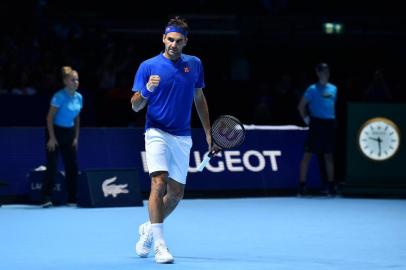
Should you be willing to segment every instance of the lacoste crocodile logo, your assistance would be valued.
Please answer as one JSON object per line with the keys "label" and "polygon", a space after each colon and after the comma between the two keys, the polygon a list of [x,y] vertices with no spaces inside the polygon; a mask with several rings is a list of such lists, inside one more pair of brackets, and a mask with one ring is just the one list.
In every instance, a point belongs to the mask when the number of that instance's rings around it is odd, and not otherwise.
{"label": "lacoste crocodile logo", "polygon": [[122,184],[116,185],[118,184],[111,184],[117,180],[117,179],[116,175],[115,177],[109,178],[103,181],[102,186],[103,193],[105,197],[108,197],[110,195],[114,198],[115,198],[120,194],[124,194],[129,193],[128,189],[127,188],[128,184]]}

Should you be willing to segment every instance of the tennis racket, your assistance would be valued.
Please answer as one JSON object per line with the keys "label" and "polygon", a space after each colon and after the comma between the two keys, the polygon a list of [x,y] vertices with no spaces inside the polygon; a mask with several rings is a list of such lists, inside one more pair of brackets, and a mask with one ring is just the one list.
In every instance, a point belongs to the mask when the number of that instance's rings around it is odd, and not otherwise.
{"label": "tennis racket", "polygon": [[201,163],[197,168],[198,171],[202,171],[207,164],[214,155],[223,149],[228,149],[232,148],[237,147],[242,144],[245,138],[245,129],[242,123],[236,118],[230,115],[221,115],[216,119],[212,125],[210,132],[211,132],[212,145],[216,146],[216,148],[205,155],[205,157]]}

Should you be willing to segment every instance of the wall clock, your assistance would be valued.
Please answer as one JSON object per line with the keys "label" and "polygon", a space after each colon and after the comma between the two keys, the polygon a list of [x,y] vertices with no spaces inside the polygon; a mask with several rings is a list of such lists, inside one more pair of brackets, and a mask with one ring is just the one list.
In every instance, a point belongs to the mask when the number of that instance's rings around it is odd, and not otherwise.
{"label": "wall clock", "polygon": [[364,156],[372,160],[377,161],[381,161],[389,159],[393,157],[399,149],[401,136],[399,127],[392,121],[390,119],[382,117],[375,117],[377,118],[372,118],[366,121],[360,128],[357,136],[359,147]]}

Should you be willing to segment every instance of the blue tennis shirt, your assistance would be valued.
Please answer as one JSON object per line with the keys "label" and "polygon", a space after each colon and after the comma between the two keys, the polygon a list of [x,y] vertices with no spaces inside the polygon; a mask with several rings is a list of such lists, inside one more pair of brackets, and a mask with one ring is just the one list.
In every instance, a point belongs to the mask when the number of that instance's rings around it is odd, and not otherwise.
{"label": "blue tennis shirt", "polygon": [[310,115],[314,117],[325,119],[335,119],[335,104],[337,93],[337,87],[329,82],[324,86],[322,86],[317,83],[310,85],[304,94],[304,98],[309,102],[309,107]]}
{"label": "blue tennis shirt", "polygon": [[53,96],[51,100],[51,105],[58,108],[53,123],[58,126],[65,127],[69,128],[74,126],[74,120],[79,114],[83,106],[82,94],[75,92],[74,96],[69,95],[65,89],[57,91]]}
{"label": "blue tennis shirt", "polygon": [[136,73],[133,86],[132,91],[136,92],[145,87],[151,75],[160,75],[160,83],[148,99],[145,129],[152,128],[157,128],[177,136],[191,136],[190,122],[195,89],[204,87],[204,73],[202,64],[199,58],[189,55],[183,54],[175,63],[168,59],[161,54],[142,62]]}

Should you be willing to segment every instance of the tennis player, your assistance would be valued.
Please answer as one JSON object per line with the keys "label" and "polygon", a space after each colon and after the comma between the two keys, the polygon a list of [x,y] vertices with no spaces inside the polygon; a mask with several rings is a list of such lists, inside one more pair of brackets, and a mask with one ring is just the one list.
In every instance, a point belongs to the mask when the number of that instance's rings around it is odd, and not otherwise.
{"label": "tennis player", "polygon": [[173,263],[174,259],[167,247],[164,237],[163,229],[164,219],[169,216],[183,197],[189,164],[189,157],[192,144],[190,123],[192,107],[194,103],[205,132],[207,142],[210,148],[211,142],[209,113],[207,103],[202,89],[205,85],[203,67],[200,59],[194,56],[183,54],[182,52],[188,41],[188,25],[186,20],[177,16],[171,19],[165,28],[162,40],[165,46],[164,52],[141,63],[135,75],[133,89],[134,93],[131,99],[132,109],[137,112],[147,106],[145,130],[145,144],[147,165],[151,179],[151,188],[148,205],[149,213],[149,221],[139,225],[139,239],[136,245],[136,253],[141,257],[147,257],[153,244],[155,249],[155,259],[157,263]]}

